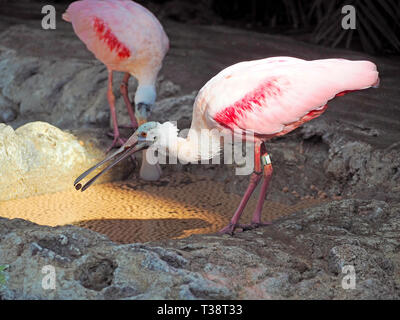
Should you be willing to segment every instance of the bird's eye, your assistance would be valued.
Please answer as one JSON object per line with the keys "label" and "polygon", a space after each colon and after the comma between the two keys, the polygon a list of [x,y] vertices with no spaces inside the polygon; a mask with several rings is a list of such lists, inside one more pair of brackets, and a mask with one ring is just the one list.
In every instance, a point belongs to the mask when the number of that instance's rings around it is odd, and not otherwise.
{"label": "bird's eye", "polygon": [[143,138],[147,137],[147,133],[146,132],[142,132],[141,135]]}

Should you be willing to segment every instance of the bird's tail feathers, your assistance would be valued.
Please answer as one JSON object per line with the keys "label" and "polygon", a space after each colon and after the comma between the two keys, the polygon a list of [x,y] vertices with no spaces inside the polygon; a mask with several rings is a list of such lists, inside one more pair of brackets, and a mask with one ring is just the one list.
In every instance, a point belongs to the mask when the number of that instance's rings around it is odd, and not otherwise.
{"label": "bird's tail feathers", "polygon": [[377,68],[375,64],[369,61],[351,61],[350,64],[347,63],[343,65],[342,73],[343,77],[342,83],[346,85],[346,90],[361,90],[372,87],[378,87],[379,83],[379,74]]}

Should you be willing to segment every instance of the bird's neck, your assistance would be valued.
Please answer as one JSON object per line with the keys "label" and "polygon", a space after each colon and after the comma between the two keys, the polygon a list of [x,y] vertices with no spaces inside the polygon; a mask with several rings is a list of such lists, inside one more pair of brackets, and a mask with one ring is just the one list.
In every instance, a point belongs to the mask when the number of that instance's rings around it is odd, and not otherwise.
{"label": "bird's neck", "polygon": [[184,163],[193,163],[198,161],[211,159],[220,153],[220,136],[213,130],[201,130],[194,128],[189,129],[186,139],[177,136],[173,139],[168,139],[167,148],[166,148],[169,155],[178,159]]}
{"label": "bird's neck", "polygon": [[145,103],[149,105],[153,105],[155,103],[156,97],[156,91],[155,84],[147,84],[139,83],[137,90],[135,94],[135,104],[137,105],[140,103]]}

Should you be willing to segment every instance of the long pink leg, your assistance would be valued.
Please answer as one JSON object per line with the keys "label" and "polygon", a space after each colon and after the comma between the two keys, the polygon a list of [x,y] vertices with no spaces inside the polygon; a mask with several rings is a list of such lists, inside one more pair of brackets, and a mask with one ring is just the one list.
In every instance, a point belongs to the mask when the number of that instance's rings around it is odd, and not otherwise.
{"label": "long pink leg", "polygon": [[260,166],[261,168],[260,161],[260,151],[261,143],[256,141],[255,146],[255,154],[254,158],[255,164],[255,172],[251,176],[249,184],[247,189],[236,211],[231,219],[230,223],[225,227],[218,232],[222,234],[228,233],[232,235],[236,227],[240,226],[238,222],[247,204],[249,199],[257,186],[262,176],[261,175]]}
{"label": "long pink leg", "polygon": [[125,73],[123,80],[120,86],[120,90],[127,108],[131,123],[132,128],[135,130],[137,129],[138,125],[134,112],[128,93],[128,87],[129,79],[131,75],[129,73]]}
{"label": "long pink leg", "polygon": [[113,142],[106,152],[108,152],[114,147],[118,145],[118,143],[122,145],[124,143],[122,139],[120,137],[118,126],[117,118],[115,108],[115,97],[113,93],[113,89],[112,85],[113,79],[113,73],[111,69],[108,69],[109,76],[108,77],[108,89],[107,96],[109,104],[112,119],[113,123],[113,135],[114,137]]}
{"label": "long pink leg", "polygon": [[[127,126],[125,127],[131,128],[135,131],[138,127],[138,125],[131,102],[129,98],[128,91],[128,86],[129,80],[131,75],[127,72],[124,76],[123,80],[120,86],[120,91],[123,97],[131,122],[131,126]],[[137,166],[137,162],[136,158],[134,154],[130,156],[135,166]],[[126,139],[122,139],[122,141],[126,142]]]}
{"label": "long pink leg", "polygon": [[259,196],[257,206],[252,218],[251,223],[256,227],[264,225],[269,225],[272,223],[270,222],[261,222],[261,216],[262,210],[270,180],[272,176],[273,170],[272,166],[273,165],[269,164],[265,166],[264,167],[264,179]]}
{"label": "long pink leg", "polygon": [[[262,226],[270,225],[272,222],[261,222],[261,218],[262,210],[271,177],[272,177],[273,169],[269,156],[267,152],[263,152],[262,158],[264,166],[263,171],[264,180],[261,188],[256,208],[253,214],[252,220],[250,225],[244,227],[244,230],[256,228]],[[265,146],[262,150],[265,151]]]}

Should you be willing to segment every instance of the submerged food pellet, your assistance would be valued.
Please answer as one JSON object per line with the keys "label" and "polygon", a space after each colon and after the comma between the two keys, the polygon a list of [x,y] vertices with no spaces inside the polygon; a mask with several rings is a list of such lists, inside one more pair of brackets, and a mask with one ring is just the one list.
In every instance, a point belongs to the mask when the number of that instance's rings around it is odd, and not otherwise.
{"label": "submerged food pellet", "polygon": [[82,186],[79,182],[75,187],[76,190],[80,190]]}

